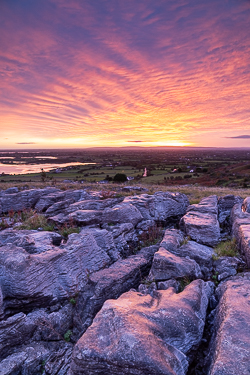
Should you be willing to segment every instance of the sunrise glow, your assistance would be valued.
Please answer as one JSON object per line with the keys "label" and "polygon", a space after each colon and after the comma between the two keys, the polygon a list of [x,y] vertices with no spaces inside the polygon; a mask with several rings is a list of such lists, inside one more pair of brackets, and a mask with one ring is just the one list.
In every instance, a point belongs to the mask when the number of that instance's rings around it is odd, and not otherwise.
{"label": "sunrise glow", "polygon": [[61,148],[66,147],[187,146],[248,147],[250,135],[250,36],[249,32],[250,16],[250,1],[200,1],[196,0],[164,1],[115,1],[46,0],[41,2],[25,0],[2,0],[0,6],[0,77],[0,115],[1,149],[16,148]]}

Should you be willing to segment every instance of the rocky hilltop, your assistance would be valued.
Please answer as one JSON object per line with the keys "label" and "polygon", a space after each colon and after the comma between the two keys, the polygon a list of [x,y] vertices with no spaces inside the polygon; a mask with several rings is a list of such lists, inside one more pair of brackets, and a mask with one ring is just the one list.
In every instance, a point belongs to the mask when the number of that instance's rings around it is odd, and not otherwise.
{"label": "rocky hilltop", "polygon": [[[72,375],[87,374],[180,375],[189,374],[229,375],[250,374],[250,345],[249,341],[250,311],[250,272],[246,272],[250,265],[250,199],[231,195],[223,197],[212,196],[202,199],[199,204],[190,205],[187,197],[181,193],[158,192],[153,195],[142,193],[125,197],[83,190],[61,190],[53,188],[22,190],[11,188],[0,193],[0,375]],[[229,250],[220,251],[220,244],[228,244]],[[236,249],[233,253],[230,246]]]}

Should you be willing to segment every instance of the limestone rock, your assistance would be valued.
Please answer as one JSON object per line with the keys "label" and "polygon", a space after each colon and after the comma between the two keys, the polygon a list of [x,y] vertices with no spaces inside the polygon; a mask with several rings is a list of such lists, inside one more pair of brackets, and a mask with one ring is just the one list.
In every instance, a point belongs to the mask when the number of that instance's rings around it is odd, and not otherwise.
{"label": "limestone rock", "polygon": [[208,372],[209,375],[231,375],[248,374],[250,367],[250,344],[249,337],[250,315],[250,302],[249,298],[250,280],[250,273],[245,273],[245,275],[238,275],[227,281],[220,284],[217,289],[217,293],[219,300],[219,304],[216,310],[214,329],[214,333],[211,340],[210,351],[210,356],[211,361],[210,368]]}
{"label": "limestone rock", "polygon": [[90,196],[86,191],[82,190],[73,190],[61,191],[56,190],[55,192],[51,192],[51,194],[44,195],[44,196],[40,198],[35,207],[37,211],[41,212],[45,212],[49,207],[58,202],[63,202],[61,201],[69,200],[73,202],[75,202],[79,200],[88,199],[90,198]]}
{"label": "limestone rock", "polygon": [[[36,344],[32,343],[32,345],[28,345],[25,347],[20,349],[20,351],[9,356],[0,362],[0,375],[11,375],[22,374],[26,375],[41,374],[43,371],[43,367],[42,363],[46,360],[49,355],[51,348],[46,348],[44,345],[36,343]],[[61,375],[67,375],[62,373]]]}
{"label": "limestone rock", "polygon": [[250,213],[250,197],[248,197],[244,199],[242,206],[242,210],[245,212]]}
{"label": "limestone rock", "polygon": [[103,212],[102,219],[102,223],[110,223],[117,224],[128,223],[132,223],[135,227],[143,218],[139,210],[131,204],[130,204],[120,203],[122,204],[116,205],[112,208],[106,208]]}
{"label": "limestone rock", "polygon": [[158,192],[153,195],[146,194],[142,194],[137,196],[132,196],[124,198],[124,203],[128,203],[134,205],[140,212],[144,220],[166,221],[168,219],[172,217],[177,217],[185,214],[187,208],[189,203],[187,196],[184,194],[179,193],[163,192]]}
{"label": "limestone rock", "polygon": [[152,265],[149,276],[149,279],[157,281],[161,281],[170,279],[175,278],[180,278],[187,277],[192,280],[196,278],[201,278],[201,270],[198,264],[194,260],[186,258],[181,258],[171,253],[162,247],[155,253]]}
{"label": "limestone rock", "polygon": [[214,270],[214,271],[217,275],[218,282],[230,276],[233,276],[237,274],[237,271],[239,267],[244,268],[245,264],[242,259],[235,257],[231,257],[223,256],[225,257],[221,257],[213,262]]}
{"label": "limestone rock", "polygon": [[190,211],[185,215],[183,216],[180,222],[180,226],[183,231],[192,239],[202,244],[210,246],[214,246],[219,243],[220,235],[220,230],[219,223],[215,214],[211,213],[205,213],[197,211]]}
{"label": "limestone rock", "polygon": [[209,213],[213,214],[218,215],[218,197],[215,195],[214,195],[202,199],[199,203],[200,204],[193,204],[189,206],[188,205],[187,212],[192,211],[203,213]]}
{"label": "limestone rock", "polygon": [[123,293],[127,291],[131,288],[137,288],[144,277],[148,274],[154,254],[158,248],[157,246],[150,246],[150,247],[142,249],[138,254],[130,256],[126,259],[120,259],[108,268],[99,271],[90,275],[87,284],[77,297],[77,301],[74,318],[75,325],[80,332],[84,332],[92,322],[95,315],[101,308],[104,302],[108,299],[113,298],[118,298]]}
{"label": "limestone rock", "polygon": [[167,229],[164,234],[163,240],[161,242],[160,246],[173,253],[176,254],[178,248],[184,240],[184,234],[180,230],[172,229]]}
{"label": "limestone rock", "polygon": [[111,223],[107,224],[103,224],[105,225],[101,226],[110,232],[114,240],[117,249],[122,257],[125,258],[130,255],[132,255],[134,249],[137,247],[138,243],[138,238],[136,232],[132,223],[114,224]]}
{"label": "limestone rock", "polygon": [[232,209],[234,205],[240,203],[240,205],[243,201],[243,198],[242,198],[238,196],[230,195],[225,195],[227,196],[221,197],[219,198],[218,202],[218,206],[219,212],[218,219],[221,225],[224,222],[229,219],[231,212]]}
{"label": "limestone rock", "polygon": [[132,291],[126,293],[116,300],[107,300],[102,309],[96,316],[92,324],[77,343],[73,352],[71,368],[72,375],[89,374],[130,374],[142,375],[146,374],[159,375],[167,375],[171,374],[182,375],[186,374],[188,363],[187,355],[193,348],[198,346],[202,337],[208,301],[211,291],[211,285],[200,280],[196,280],[186,287],[182,293],[176,294],[172,288],[162,291],[157,291],[153,297]]}
{"label": "limestone rock", "polygon": [[204,278],[208,279],[212,270],[214,250],[209,247],[190,240],[185,239],[185,242],[183,233],[179,230],[173,229],[167,229],[165,232],[164,237],[162,241],[160,246],[179,257],[183,258],[192,259],[196,261],[200,267]]}
{"label": "limestone rock", "polygon": [[250,267],[250,213],[246,212],[247,211],[243,212],[241,208],[241,204],[236,204],[233,208],[231,213],[232,231],[233,236],[236,238],[241,254],[243,255],[246,261],[248,267]]}
{"label": "limestone rock", "polygon": [[17,193],[10,194],[10,193],[6,194],[2,194],[0,197],[0,213],[7,213],[12,210],[16,212],[26,210],[24,209],[29,209],[34,208],[38,201],[44,196],[54,192],[58,190],[57,189],[47,187],[49,188],[39,189],[33,189],[21,191]]}
{"label": "limestone rock", "polygon": [[59,246],[62,240],[62,236],[56,232],[42,231],[43,232],[32,230],[19,230],[7,229],[0,232],[0,246],[6,245],[7,243],[12,244],[25,249],[28,253],[32,254],[39,253],[53,249],[54,245]]}
{"label": "limestone rock", "polygon": [[23,249],[14,245],[1,247],[0,258],[0,282],[6,309],[15,311],[19,308],[24,308],[28,311],[33,308],[45,306],[56,303],[67,298],[71,295],[77,293],[85,285],[90,274],[108,266],[113,262],[105,250],[99,247],[94,237],[91,233],[85,233],[83,234],[71,234],[67,243],[63,248],[55,248],[39,254],[29,254]]}

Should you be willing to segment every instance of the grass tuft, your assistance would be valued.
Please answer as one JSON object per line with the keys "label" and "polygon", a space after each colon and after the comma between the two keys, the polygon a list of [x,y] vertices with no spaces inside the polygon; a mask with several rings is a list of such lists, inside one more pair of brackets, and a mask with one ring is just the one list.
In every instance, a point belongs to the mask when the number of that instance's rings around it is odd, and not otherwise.
{"label": "grass tuft", "polygon": [[27,218],[21,225],[17,227],[17,229],[36,230],[39,228],[41,228],[46,231],[52,231],[54,230],[54,226],[48,223],[47,219],[41,214],[35,214],[32,216]]}
{"label": "grass tuft", "polygon": [[216,255],[213,256],[214,261],[215,260],[222,256],[235,257],[239,256],[238,248],[237,246],[236,239],[234,238],[231,240],[225,241],[220,243],[214,248]]}

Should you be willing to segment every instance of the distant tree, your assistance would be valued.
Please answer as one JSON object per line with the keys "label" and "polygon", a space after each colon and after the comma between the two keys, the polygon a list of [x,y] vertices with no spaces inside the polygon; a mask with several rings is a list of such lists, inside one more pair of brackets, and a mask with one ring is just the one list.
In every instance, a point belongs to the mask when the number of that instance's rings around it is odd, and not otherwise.
{"label": "distant tree", "polygon": [[44,182],[47,176],[46,177],[46,173],[43,169],[42,167],[41,169],[41,173],[40,174],[42,182]]}
{"label": "distant tree", "polygon": [[108,175],[106,175],[105,180],[110,181],[112,181],[114,179]]}
{"label": "distant tree", "polygon": [[118,173],[114,176],[113,181],[116,182],[120,183],[125,182],[127,181],[127,177],[126,174],[120,173]]}

